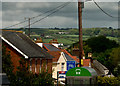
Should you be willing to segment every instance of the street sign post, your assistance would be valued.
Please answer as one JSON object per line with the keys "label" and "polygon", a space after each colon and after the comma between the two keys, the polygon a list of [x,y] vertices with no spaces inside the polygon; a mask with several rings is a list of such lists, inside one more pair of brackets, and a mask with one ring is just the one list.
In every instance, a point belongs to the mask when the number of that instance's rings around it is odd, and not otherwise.
{"label": "street sign post", "polygon": [[64,78],[65,80],[67,71],[57,71],[57,86],[58,86],[58,79],[60,78]]}

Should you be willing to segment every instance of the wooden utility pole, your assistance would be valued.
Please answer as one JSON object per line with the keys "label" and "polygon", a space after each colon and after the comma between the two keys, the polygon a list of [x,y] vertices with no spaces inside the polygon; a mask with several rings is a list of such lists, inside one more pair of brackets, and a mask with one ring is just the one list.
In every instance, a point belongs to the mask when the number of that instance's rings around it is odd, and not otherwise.
{"label": "wooden utility pole", "polygon": [[30,31],[31,33],[30,28],[30,19],[32,18],[27,17],[29,18],[25,17],[25,21],[27,18],[28,22],[28,35],[30,38]]}
{"label": "wooden utility pole", "polygon": [[79,30],[79,64],[81,68],[81,60],[83,57],[83,52],[82,54],[83,50],[83,46],[82,35],[82,4],[81,0],[78,0],[78,22],[79,26],[78,24]]}
{"label": "wooden utility pole", "polygon": [[29,31],[28,35],[30,38],[30,18],[28,18],[28,19]]}

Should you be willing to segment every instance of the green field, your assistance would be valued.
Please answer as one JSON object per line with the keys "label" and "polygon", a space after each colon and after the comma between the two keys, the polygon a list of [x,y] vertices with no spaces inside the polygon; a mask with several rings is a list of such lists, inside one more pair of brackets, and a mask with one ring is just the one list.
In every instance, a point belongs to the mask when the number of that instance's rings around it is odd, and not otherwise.
{"label": "green field", "polygon": [[118,43],[119,42],[118,38],[114,37],[106,37],[110,39],[110,40],[114,40]]}
{"label": "green field", "polygon": [[[63,43],[65,45],[70,45],[74,43],[79,41],[79,37],[78,39],[79,35],[63,35],[53,34],[53,36],[52,34],[50,38],[42,38],[43,42],[45,43],[49,43],[49,41],[53,39],[53,38],[58,40],[59,43]],[[111,40],[116,40],[114,41],[118,42],[118,38],[114,37],[108,37],[110,36],[106,37],[109,38]],[[84,35],[83,36],[83,40],[88,40],[86,39],[90,38],[90,36]],[[38,37],[40,38],[40,35],[32,35],[30,36],[34,38],[35,36],[35,38]]]}
{"label": "green field", "polygon": [[[59,43],[63,43],[65,45],[70,45],[74,43],[79,41],[79,37],[78,39],[79,35],[54,35],[53,39],[55,37],[58,41]],[[52,40],[52,38],[43,38],[43,42],[48,43],[49,43],[50,40]],[[87,40],[90,36],[83,36],[83,40]]]}
{"label": "green field", "polygon": [[[34,28],[30,30],[32,31],[31,37],[32,39],[37,38],[42,38],[43,42],[45,43],[49,43],[49,41],[53,39],[57,39],[59,43],[63,43],[65,45],[70,45],[74,43],[79,41],[79,37],[78,33],[79,35],[78,29],[70,29],[66,30],[56,29],[51,29],[43,28],[45,29],[38,28]],[[120,43],[120,40],[118,40],[119,35],[118,34],[118,30],[113,30],[105,28],[84,28],[83,31],[83,40],[87,40],[88,38],[100,35],[104,35],[111,40],[115,40],[116,42]],[[59,34],[59,32],[69,32],[66,34]],[[40,35],[44,35],[43,37]],[[48,36],[50,37],[45,37]]]}

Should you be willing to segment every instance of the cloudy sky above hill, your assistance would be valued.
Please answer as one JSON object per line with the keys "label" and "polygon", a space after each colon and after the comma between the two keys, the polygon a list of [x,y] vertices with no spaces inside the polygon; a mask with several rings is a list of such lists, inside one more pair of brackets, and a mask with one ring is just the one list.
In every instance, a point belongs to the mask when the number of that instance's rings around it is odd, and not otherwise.
{"label": "cloudy sky above hill", "polygon": [[[6,0],[3,2],[2,3],[2,9],[0,9],[0,13],[2,13],[2,27],[4,28],[10,25],[12,25],[20,22],[25,20],[25,17],[33,17],[43,13],[59,6],[60,5],[66,3],[64,2],[30,2],[27,0],[29,2],[9,2]],[[78,28],[78,21],[77,2],[72,2],[57,12],[48,17],[43,20],[32,25],[30,26],[33,27],[38,27],[36,28],[45,27],[49,27],[47,28],[56,27],[70,28],[73,27]],[[103,13],[92,1],[90,2],[85,2],[84,4],[84,8],[82,13],[83,17],[83,28],[101,27],[109,27],[118,28],[118,18],[112,18]],[[120,0],[116,0],[116,2],[101,2],[97,2],[102,9],[111,15],[117,17],[118,15],[118,1]],[[51,12],[48,13],[41,16],[31,20],[31,24],[32,23],[50,14]],[[15,27],[19,28],[27,25],[29,23],[27,22],[20,25],[16,26]],[[1,14],[0,16],[1,18]]]}

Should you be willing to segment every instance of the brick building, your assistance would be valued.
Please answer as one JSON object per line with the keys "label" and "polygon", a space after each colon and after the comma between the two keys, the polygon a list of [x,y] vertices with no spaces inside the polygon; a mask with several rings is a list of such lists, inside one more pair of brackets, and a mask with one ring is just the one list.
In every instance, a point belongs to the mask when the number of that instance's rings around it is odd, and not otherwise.
{"label": "brick building", "polygon": [[21,58],[20,57],[26,58],[24,59],[26,60],[28,65],[29,65],[29,70],[33,72],[33,73],[37,73],[41,72],[41,71],[44,67],[44,70],[47,70],[48,68],[48,72],[50,72],[51,74],[52,70],[52,60],[53,56],[52,56],[43,49],[40,47],[35,43],[28,37],[24,34],[21,32],[11,31],[7,31],[3,30],[2,32],[2,36],[0,38],[2,39],[2,43],[5,47],[6,45],[6,49],[9,53],[10,50],[11,60],[12,61],[14,68],[14,72],[16,71],[18,66],[20,66],[20,63],[19,62]]}

